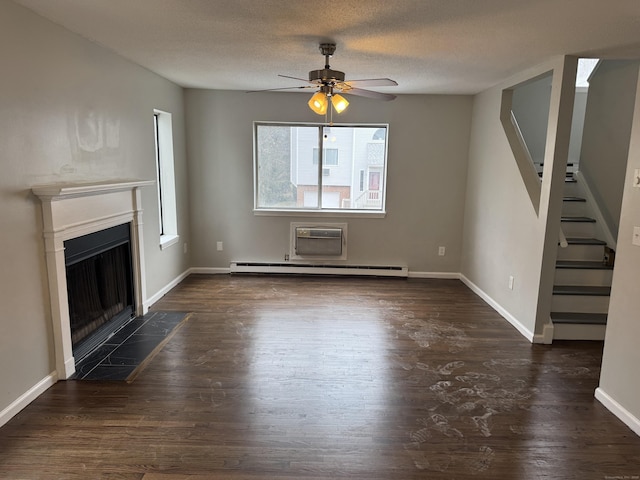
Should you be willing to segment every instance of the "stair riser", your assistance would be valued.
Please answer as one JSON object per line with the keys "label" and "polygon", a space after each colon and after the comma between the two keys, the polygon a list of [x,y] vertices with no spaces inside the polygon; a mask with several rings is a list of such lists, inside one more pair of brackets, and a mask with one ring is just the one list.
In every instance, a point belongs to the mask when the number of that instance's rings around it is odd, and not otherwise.
{"label": "stair riser", "polygon": [[554,324],[553,340],[605,340],[606,325],[584,325],[558,324]]}
{"label": "stair riser", "polygon": [[595,223],[589,222],[562,222],[561,225],[564,233],[566,237],[596,237],[596,228]]}
{"label": "stair riser", "polygon": [[569,312],[592,313],[608,313],[609,297],[605,296],[568,295],[553,295],[552,300],[552,305],[551,310],[557,312]]}
{"label": "stair riser", "polygon": [[582,192],[578,184],[579,183],[565,183],[563,191],[564,196],[582,196]]}
{"label": "stair riser", "polygon": [[610,286],[612,279],[612,270],[573,269],[556,269],[554,284],[557,285],[581,285],[604,286]]}
{"label": "stair riser", "polygon": [[562,213],[563,216],[588,216],[588,210],[585,202],[566,201],[563,202]]}
{"label": "stair riser", "polygon": [[565,248],[558,248],[557,255],[558,260],[575,260],[596,261],[601,262],[604,257],[604,247],[601,245],[570,245]]}

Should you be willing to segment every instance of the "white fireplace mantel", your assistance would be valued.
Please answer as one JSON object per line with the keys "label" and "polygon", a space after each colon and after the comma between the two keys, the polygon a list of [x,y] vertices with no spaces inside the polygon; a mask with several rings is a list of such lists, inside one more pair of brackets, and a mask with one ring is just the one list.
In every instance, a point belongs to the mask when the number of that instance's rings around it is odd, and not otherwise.
{"label": "white fireplace mantel", "polygon": [[64,241],[126,223],[131,224],[131,242],[134,292],[136,315],[143,315],[144,311],[145,282],[142,225],[141,187],[153,185],[155,181],[133,180],[77,184],[57,184],[32,187],[32,192],[41,199],[43,216],[43,229],[53,327],[57,379],[68,379],[75,371],[75,361],[73,356],[69,315],[64,247]]}

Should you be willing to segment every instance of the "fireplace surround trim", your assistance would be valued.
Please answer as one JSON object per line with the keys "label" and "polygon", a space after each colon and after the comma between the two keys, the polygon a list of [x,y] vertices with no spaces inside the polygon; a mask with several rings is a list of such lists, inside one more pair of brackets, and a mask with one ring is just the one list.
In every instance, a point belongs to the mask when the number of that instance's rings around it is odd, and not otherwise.
{"label": "fireplace surround trim", "polygon": [[64,241],[126,223],[130,224],[134,292],[136,315],[143,315],[145,307],[144,297],[146,289],[145,285],[141,193],[141,187],[155,185],[155,181],[137,180],[124,180],[96,183],[44,185],[33,187],[32,192],[41,199],[43,219],[43,231],[49,290],[55,357],[56,375],[58,379],[67,379],[75,373],[75,360],[73,356],[68,304],[64,247]]}

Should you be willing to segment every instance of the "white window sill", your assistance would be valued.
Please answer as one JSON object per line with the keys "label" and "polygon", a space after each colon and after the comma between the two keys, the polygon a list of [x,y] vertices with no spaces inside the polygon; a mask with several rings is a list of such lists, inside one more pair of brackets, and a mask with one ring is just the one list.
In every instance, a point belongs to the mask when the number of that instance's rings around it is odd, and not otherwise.
{"label": "white window sill", "polygon": [[357,218],[385,218],[387,212],[381,211],[351,210],[321,210],[280,210],[254,209],[253,212],[255,216],[282,216],[305,217]]}
{"label": "white window sill", "polygon": [[173,245],[178,243],[179,239],[179,235],[161,235],[160,240],[160,249],[163,250],[168,248]]}

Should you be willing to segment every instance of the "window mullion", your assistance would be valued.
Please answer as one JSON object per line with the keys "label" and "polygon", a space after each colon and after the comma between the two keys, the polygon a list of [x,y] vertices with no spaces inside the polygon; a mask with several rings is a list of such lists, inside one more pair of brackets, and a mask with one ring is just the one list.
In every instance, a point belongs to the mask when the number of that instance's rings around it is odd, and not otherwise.
{"label": "window mullion", "polygon": [[323,177],[322,173],[324,161],[324,126],[318,127],[319,137],[318,167],[318,202],[317,200],[318,209],[322,209],[322,199]]}

